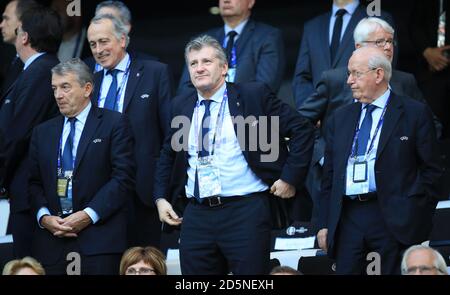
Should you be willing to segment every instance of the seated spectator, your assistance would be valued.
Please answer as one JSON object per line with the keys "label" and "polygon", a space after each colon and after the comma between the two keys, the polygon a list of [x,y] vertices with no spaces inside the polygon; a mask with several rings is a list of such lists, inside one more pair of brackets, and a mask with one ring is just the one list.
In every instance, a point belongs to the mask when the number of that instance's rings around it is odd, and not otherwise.
{"label": "seated spectator", "polygon": [[152,247],[132,247],[127,250],[123,255],[120,264],[120,275],[167,275],[167,267],[165,261],[165,257],[163,253],[156,248]]}
{"label": "seated spectator", "polygon": [[291,267],[287,266],[275,266],[270,273],[270,275],[302,275],[302,273],[298,271]]}
{"label": "seated spectator", "polygon": [[448,275],[447,267],[444,259],[440,253],[432,248],[427,246],[419,245],[413,245],[405,251],[401,264],[401,269],[402,275]]}
{"label": "seated spectator", "polygon": [[45,275],[45,271],[41,264],[35,259],[28,256],[21,259],[17,259],[9,261],[4,267],[2,275]]}

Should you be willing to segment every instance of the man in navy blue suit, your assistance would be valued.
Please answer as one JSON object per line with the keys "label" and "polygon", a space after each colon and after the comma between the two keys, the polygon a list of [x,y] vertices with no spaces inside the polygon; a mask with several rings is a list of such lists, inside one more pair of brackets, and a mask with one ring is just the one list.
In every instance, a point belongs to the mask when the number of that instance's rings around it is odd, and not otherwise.
{"label": "man in navy blue suit", "polygon": [[61,115],[36,127],[33,133],[30,146],[30,173],[29,188],[35,216],[39,228],[35,231],[33,241],[33,254],[45,267],[47,274],[66,274],[66,270],[72,258],[67,255],[73,251],[80,255],[81,274],[117,274],[122,253],[127,247],[126,224],[126,204],[134,188],[134,176],[135,172],[132,135],[127,118],[115,112],[98,108],[90,102],[90,98],[93,88],[93,76],[87,65],[77,58],[59,64],[52,69],[52,87]]}
{"label": "man in navy blue suit", "polygon": [[31,234],[35,224],[30,214],[29,196],[27,190],[28,170],[28,148],[32,130],[37,125],[57,115],[57,108],[53,96],[51,86],[51,68],[58,64],[58,60],[55,54],[60,44],[62,35],[61,24],[59,17],[55,12],[43,7],[37,6],[23,12],[20,17],[20,24],[15,30],[16,37],[15,46],[19,57],[24,65],[17,79],[5,92],[0,111],[0,129],[3,134],[3,144],[0,148],[0,153],[4,158],[4,165],[0,181],[5,188],[10,199],[11,212],[10,223],[14,241],[14,253],[16,257],[23,257],[31,254]]}
{"label": "man in navy blue suit", "polygon": [[[279,89],[284,75],[285,63],[284,41],[280,30],[266,24],[254,21],[250,18],[251,10],[255,3],[255,0],[220,0],[219,5],[220,13],[224,22],[224,26],[209,30],[206,34],[213,37],[221,42],[228,56],[228,62],[229,66],[227,78],[227,82],[237,83],[244,82],[257,81],[266,83],[275,94]],[[190,80],[188,68],[185,66],[179,84],[177,94],[180,94],[185,87],[192,88],[193,86]]]}
{"label": "man in navy blue suit", "polygon": [[[316,17],[305,23],[294,76],[293,79],[293,90],[294,98],[297,108],[301,107],[305,99],[312,94],[323,72],[330,69],[341,67],[346,67],[349,59],[354,49],[353,36],[354,29],[360,20],[367,16],[366,7],[360,4],[359,0],[334,0],[333,3],[332,11]],[[380,17],[386,20],[390,25],[394,27],[392,17],[382,10]]]}
{"label": "man in navy blue suit", "polygon": [[[268,198],[291,198],[303,184],[312,151],[312,125],[286,104],[281,102],[264,83],[257,82],[237,84],[226,83],[225,79],[228,69],[226,55],[220,43],[208,34],[197,38],[188,43],[185,50],[185,56],[191,79],[197,91],[187,91],[173,99],[171,136],[166,138],[156,170],[154,198],[162,221],[170,225],[181,225],[180,248],[181,269],[183,274],[244,274],[269,274],[269,265],[271,218]],[[176,211],[183,201],[189,201],[181,219]],[[290,138],[288,151],[285,137]]]}
{"label": "man in navy blue suit", "polygon": [[401,254],[408,246],[423,242],[429,238],[435,207],[439,198],[444,198],[442,176],[444,171],[440,165],[437,141],[430,110],[425,104],[405,96],[398,95],[388,87],[392,71],[391,63],[379,49],[370,47],[356,49],[349,61],[348,69],[349,75],[347,81],[357,102],[343,107],[334,112],[327,124],[324,172],[320,205],[318,241],[320,247],[336,260],[336,273],[341,274],[363,274],[365,262],[373,257],[365,256],[372,252],[376,253],[381,267],[376,270],[383,274],[399,274]]}
{"label": "man in navy blue suit", "polygon": [[94,75],[95,87],[92,98],[93,103],[99,107],[113,110],[126,114],[129,118],[135,143],[134,152],[137,166],[135,195],[130,199],[128,217],[129,215],[129,246],[143,246],[152,245],[158,247],[160,242],[161,223],[160,223],[152,200],[154,167],[159,156],[160,148],[169,128],[170,102],[172,95],[172,77],[167,65],[154,61],[141,59],[128,53],[126,49],[129,41],[127,26],[117,18],[107,14],[96,16],[92,19],[88,29],[88,39],[95,61],[102,66],[103,70]]}

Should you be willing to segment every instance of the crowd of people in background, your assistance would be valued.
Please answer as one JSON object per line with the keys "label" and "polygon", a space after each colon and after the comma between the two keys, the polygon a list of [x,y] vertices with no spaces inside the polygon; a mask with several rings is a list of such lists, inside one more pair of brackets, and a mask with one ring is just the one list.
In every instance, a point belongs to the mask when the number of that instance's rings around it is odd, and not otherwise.
{"label": "crowd of people in background", "polygon": [[429,238],[437,201],[449,199],[446,171],[442,164],[441,143],[450,138],[448,90],[450,37],[450,0],[415,1],[413,15],[416,21],[411,39],[420,58],[420,72],[413,74],[395,69],[398,52],[396,26],[392,15],[384,11],[377,17],[369,16],[366,7],[358,0],[332,0],[330,11],[305,22],[292,84],[295,109],[278,97],[286,66],[285,48],[281,30],[251,17],[256,0],[218,0],[223,25],[192,36],[184,50],[185,65],[179,81],[174,81],[170,67],[156,57],[131,47],[132,14],[124,2],[107,0],[99,3],[87,27],[80,16],[69,17],[66,12],[67,1],[53,0],[48,7],[34,0],[11,0],[5,7],[0,26],[4,42],[15,47],[16,55],[11,61],[1,88],[0,107],[0,194],[10,202],[10,224],[15,259],[4,266],[3,275],[65,275],[68,266],[67,255],[72,252],[81,254],[81,275],[166,275],[168,271],[161,245],[162,231],[179,230],[181,274],[222,275],[302,274],[298,270],[285,266],[270,267],[270,239],[279,204],[305,193],[313,202],[310,221],[320,248],[336,261],[336,274],[365,274],[365,255],[376,251],[382,259],[380,274],[447,274],[445,260],[438,251],[421,244]]}

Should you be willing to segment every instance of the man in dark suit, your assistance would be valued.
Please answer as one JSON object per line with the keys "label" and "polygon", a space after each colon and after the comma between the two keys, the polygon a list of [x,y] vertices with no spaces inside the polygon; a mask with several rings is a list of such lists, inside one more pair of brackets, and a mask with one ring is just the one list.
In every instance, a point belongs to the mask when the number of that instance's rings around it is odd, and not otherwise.
{"label": "man in dark suit", "polygon": [[449,81],[450,81],[450,18],[450,1],[446,0],[420,1],[418,0],[413,2],[413,8],[410,20],[411,20],[410,28],[412,45],[417,54],[418,62],[417,61],[416,75],[420,86],[431,108],[443,124],[443,138],[450,138],[450,121],[449,117],[450,105],[449,101],[450,93]]}
{"label": "man in dark suit", "polygon": [[[315,142],[311,166],[307,179],[307,188],[316,206],[313,207],[313,221],[317,220],[317,205],[320,195],[320,185],[322,178],[322,168],[325,149],[325,137],[326,125],[329,117],[333,114],[335,110],[344,105],[352,104],[354,100],[350,86],[347,83],[347,67],[340,67],[338,68],[324,71],[316,88],[312,95],[308,97],[298,110],[300,114],[308,118],[315,124],[320,123],[320,130],[318,130]],[[356,48],[366,47],[371,47],[378,48],[392,63],[395,48],[394,29],[385,21],[376,17],[369,17],[361,20],[355,28],[354,33],[354,43]],[[410,97],[425,103],[425,101],[413,75],[402,71],[393,70],[389,83],[391,90],[400,95]],[[441,125],[438,119],[434,116],[436,130],[439,136],[441,132]]]}
{"label": "man in dark suit", "polygon": [[[221,42],[227,53],[229,66],[227,78],[227,82],[237,83],[255,81],[264,82],[275,94],[279,89],[283,78],[285,66],[285,55],[284,42],[282,38],[282,34],[280,30],[266,24],[250,19],[251,10],[255,3],[255,0],[219,0],[219,5],[220,13],[224,22],[224,26],[209,30],[206,34],[213,37]],[[185,66],[179,84],[177,94],[182,93],[185,88],[194,88],[190,80],[188,68]]]}
{"label": "man in dark suit", "polygon": [[373,260],[373,256],[365,256],[374,252],[377,266],[371,270],[379,274],[400,274],[401,252],[409,246],[427,240],[432,227],[432,219],[438,199],[442,197],[441,190],[443,170],[440,166],[437,142],[430,110],[425,104],[395,93],[388,88],[392,70],[390,61],[377,48],[365,47],[356,50],[350,59],[348,69],[349,73],[348,82],[351,87],[354,97],[358,102],[341,108],[332,115],[327,125],[326,150],[320,207],[318,241],[320,247],[336,260],[336,273],[341,274],[363,274],[366,259]]}
{"label": "man in dark suit", "polygon": [[14,252],[16,257],[30,256],[31,234],[35,225],[29,211],[30,207],[28,194],[26,188],[29,168],[28,163],[28,147],[32,129],[37,125],[57,115],[57,108],[52,95],[50,69],[58,63],[55,53],[60,43],[62,34],[59,16],[55,12],[43,7],[37,7],[24,11],[20,20],[21,25],[16,29],[17,34],[15,46],[18,54],[24,65],[23,70],[13,85],[7,91],[0,110],[0,128],[4,136],[4,143],[0,152],[5,157],[4,172],[0,177],[3,185],[9,194],[11,210],[10,223],[14,241]]}
{"label": "man in dark suit", "polygon": [[[291,107],[277,99],[267,86],[259,82],[237,84],[225,83],[228,68],[226,55],[220,43],[209,35],[203,35],[188,43],[184,52],[192,82],[197,91],[188,91],[174,98],[171,136],[166,138],[157,167],[155,181],[155,200],[161,220],[170,225],[181,225],[180,242],[181,269],[183,274],[242,274],[267,274],[269,270],[270,236],[271,224],[269,198],[289,198],[294,196],[297,189],[302,186],[311,155],[312,143],[312,125],[305,119],[299,116]],[[188,203],[182,218],[174,211],[187,195]],[[288,151],[284,137],[290,138]]]}
{"label": "man in dark suit", "polygon": [[[349,59],[354,49],[352,38],[354,29],[358,23],[362,18],[367,17],[366,7],[360,4],[358,0],[334,0],[333,3],[332,11],[316,17],[305,23],[294,76],[293,79],[293,90],[294,98],[297,108],[301,107],[306,98],[313,93],[322,74],[326,70],[342,67],[346,67]],[[380,17],[386,20],[393,26],[393,18],[387,13],[382,11]]]}
{"label": "man in dark suit", "polygon": [[117,274],[122,253],[127,248],[126,235],[126,203],[134,188],[134,177],[133,140],[127,118],[115,112],[98,108],[91,104],[90,97],[93,87],[92,71],[78,58],[59,64],[52,69],[52,86],[61,115],[38,126],[33,132],[30,147],[30,172],[29,189],[39,228],[35,231],[33,241],[33,254],[45,267],[47,274],[65,274],[72,259],[67,255],[73,251],[80,255],[81,274],[106,274],[110,275]]}
{"label": "man in dark suit", "polygon": [[[3,42],[14,46],[17,35],[16,35],[15,31],[20,25],[20,19],[23,12],[24,11],[31,8],[38,4],[31,0],[14,0],[9,2],[6,6],[2,16],[2,22],[0,23],[0,27],[2,34]],[[1,104],[6,93],[11,86],[17,78],[22,70],[24,65],[17,54],[13,59],[4,73],[6,77],[2,84],[0,100],[0,104]]]}
{"label": "man in dark suit", "polygon": [[95,88],[92,98],[94,104],[100,107],[114,110],[128,115],[136,143],[134,153],[137,165],[136,184],[135,195],[130,199],[129,214],[129,246],[145,246],[152,245],[158,247],[160,243],[161,224],[158,219],[157,212],[152,201],[153,191],[153,180],[154,170],[163,141],[168,132],[170,116],[170,101],[172,94],[172,80],[168,65],[153,61],[140,59],[127,53],[128,31],[123,22],[109,14],[96,16],[92,19],[88,29],[88,38],[94,58],[104,69],[94,75]]}

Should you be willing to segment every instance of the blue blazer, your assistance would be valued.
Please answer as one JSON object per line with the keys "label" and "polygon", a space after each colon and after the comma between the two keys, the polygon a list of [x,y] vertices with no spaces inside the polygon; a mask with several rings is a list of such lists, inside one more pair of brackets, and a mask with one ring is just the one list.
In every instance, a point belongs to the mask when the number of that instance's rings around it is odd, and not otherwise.
{"label": "blue blazer", "polygon": [[[320,15],[305,23],[304,26],[302,39],[297,60],[294,77],[292,82],[294,98],[298,109],[307,97],[312,94],[322,74],[326,70],[341,67],[347,67],[348,61],[352,54],[355,48],[353,33],[355,28],[361,19],[367,17],[366,7],[360,4],[353,14],[347,26],[334,61],[331,61],[329,43],[329,25],[331,16],[331,12]],[[392,17],[387,12],[381,11],[381,18],[385,20],[395,28]]]}
{"label": "blue blazer", "polygon": [[[261,155],[268,154],[274,151],[265,151],[258,141],[256,150],[250,150],[249,134],[258,133],[258,138],[260,138],[259,130],[245,132],[245,142],[240,142],[243,154],[253,172],[263,181],[270,186],[279,178],[299,188],[303,184],[311,157],[313,140],[313,131],[312,124],[306,119],[302,117],[292,108],[277,98],[265,84],[259,82],[236,84],[227,83],[228,103],[231,117],[242,116],[246,119],[253,115],[258,120],[260,116],[277,116],[279,120],[279,156],[274,162],[261,162]],[[178,206],[181,197],[185,196],[185,186],[187,179],[188,157],[187,149],[173,150],[172,135],[178,132],[183,125],[171,130],[170,136],[166,138],[157,167],[155,175],[155,198],[164,197],[181,211],[182,207]],[[190,121],[198,98],[196,91],[188,91],[173,99],[173,117],[182,116]],[[249,128],[259,128],[257,124],[249,124]],[[286,137],[290,138],[288,151]],[[236,123],[234,128],[237,135]]]}
{"label": "blue blazer", "polygon": [[[130,72],[125,92],[123,112],[128,116],[135,142],[134,151],[137,166],[136,177],[136,192],[140,200],[148,206],[153,206],[152,198],[153,194],[153,181],[155,165],[158,158],[163,141],[168,132],[170,119],[170,101],[172,97],[173,89],[173,81],[168,65],[149,60],[144,60],[131,56]],[[102,84],[103,76],[103,70],[94,75],[95,88],[92,97],[92,102],[96,105],[98,100],[99,90]]]}
{"label": "blue blazer", "polygon": [[[375,173],[378,201],[386,227],[399,242],[405,245],[416,244],[428,239],[431,230],[433,213],[438,200],[446,197],[443,186],[443,170],[441,166],[437,142],[430,110],[426,105],[410,98],[391,93],[391,95],[381,130],[375,165]],[[361,103],[353,103],[337,110],[331,117],[327,125],[327,132],[325,158],[321,197],[320,201],[319,228],[328,228],[328,241],[329,253],[333,258],[335,249],[336,231],[341,213],[345,189],[346,167],[352,144],[356,125],[360,117]]]}
{"label": "blue blazer", "polygon": [[[79,143],[77,150],[73,179],[73,204],[74,212],[90,207],[99,215],[100,219],[96,224],[91,224],[81,231],[76,238],[83,255],[91,255],[121,253],[127,248],[125,207],[127,200],[134,189],[134,181],[135,167],[133,155],[133,142],[129,125],[127,118],[116,112],[97,108],[93,105],[87,118]],[[61,210],[59,198],[56,193],[57,175],[57,159],[59,143],[63,128],[64,118],[60,116],[38,126],[33,133],[30,146],[30,171],[29,190],[32,201],[34,217],[41,207],[47,207],[52,215],[58,215]],[[34,232],[33,245],[33,254],[37,259],[46,264],[56,263],[64,248],[64,240],[54,236],[46,229],[39,228]]]}
{"label": "blue blazer", "polygon": [[[263,23],[257,22],[250,19],[243,29],[242,34],[236,42],[237,67],[236,72],[235,83],[257,81],[266,83],[272,91],[276,93],[279,89],[283,78],[286,62],[284,44],[281,31],[278,29]],[[186,87],[193,89],[188,70],[185,65],[179,84],[177,94],[181,94]],[[222,44],[225,37],[223,26],[210,30],[206,34],[215,38]]]}

